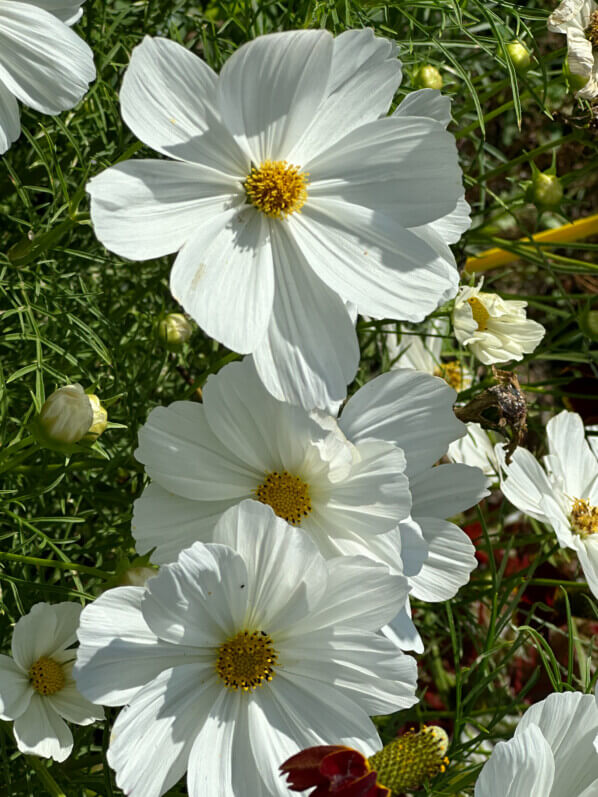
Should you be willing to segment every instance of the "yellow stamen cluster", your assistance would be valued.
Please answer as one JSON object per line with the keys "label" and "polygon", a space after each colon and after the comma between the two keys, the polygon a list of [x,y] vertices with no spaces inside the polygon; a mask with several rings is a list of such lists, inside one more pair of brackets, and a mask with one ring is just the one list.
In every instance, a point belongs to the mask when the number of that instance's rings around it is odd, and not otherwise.
{"label": "yellow stamen cluster", "polygon": [[476,297],[472,297],[467,300],[471,308],[473,317],[477,324],[478,331],[485,331],[487,328],[487,323],[490,318],[490,315],[482,301]]}
{"label": "yellow stamen cluster", "polygon": [[588,26],[586,29],[586,35],[588,39],[592,44],[595,48],[598,47],[598,9],[591,14]]}
{"label": "yellow stamen cluster", "polygon": [[299,478],[285,471],[280,473],[274,472],[266,474],[265,481],[254,490],[257,500],[270,506],[277,515],[285,520],[290,524],[295,526],[300,524],[305,517],[311,512],[312,508],[308,485]]}
{"label": "yellow stamen cluster", "polygon": [[448,747],[448,737],[445,731],[437,726],[425,726],[418,732],[410,731],[391,742],[367,760],[371,769],[376,771],[379,784],[389,789],[394,795],[417,790],[430,778],[446,770],[448,759],[445,754]]}
{"label": "yellow stamen cluster", "polygon": [[29,671],[29,680],[34,690],[41,695],[53,695],[62,689],[65,685],[65,677],[62,666],[57,662],[51,658],[42,656],[32,665]]}
{"label": "yellow stamen cluster", "polygon": [[593,534],[598,533],[598,507],[590,505],[589,499],[574,499],[570,515],[570,521],[572,526],[572,530],[583,537]]}
{"label": "yellow stamen cluster", "polygon": [[273,680],[274,670],[278,656],[270,636],[263,631],[255,631],[251,632],[244,630],[225,642],[218,650],[216,669],[224,684],[231,690],[251,691],[267,682]]}
{"label": "yellow stamen cluster", "polygon": [[300,211],[307,198],[308,173],[299,171],[299,167],[289,164],[285,161],[266,161],[258,167],[253,167],[244,184],[247,200],[260,211],[273,218],[282,219],[294,212]]}
{"label": "yellow stamen cluster", "polygon": [[457,359],[446,363],[442,363],[435,368],[434,374],[442,378],[454,389],[458,392],[462,389],[463,381],[463,377],[461,365]]}

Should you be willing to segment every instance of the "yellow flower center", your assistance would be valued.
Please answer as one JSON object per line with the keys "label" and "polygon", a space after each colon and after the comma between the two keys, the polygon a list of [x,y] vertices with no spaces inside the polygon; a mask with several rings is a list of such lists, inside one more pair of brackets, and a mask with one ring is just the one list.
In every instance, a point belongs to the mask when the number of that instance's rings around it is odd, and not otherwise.
{"label": "yellow flower center", "polygon": [[593,12],[590,18],[588,27],[586,29],[586,35],[588,39],[594,47],[598,47],[598,10]]}
{"label": "yellow flower center", "polygon": [[34,690],[41,695],[53,695],[62,689],[65,685],[65,678],[62,666],[57,662],[51,658],[42,656],[32,665],[29,671],[29,680]]}
{"label": "yellow flower center", "polygon": [[446,363],[442,363],[435,368],[434,375],[441,377],[453,388],[458,392],[461,390],[463,383],[463,377],[461,365],[457,359]]}
{"label": "yellow flower center", "polygon": [[274,648],[271,637],[263,631],[241,631],[235,636],[226,641],[218,650],[218,657],[216,665],[217,672],[227,688],[234,690],[240,689],[247,692],[272,680],[278,655]]}
{"label": "yellow flower center", "polygon": [[425,726],[417,733],[410,731],[391,742],[367,760],[371,769],[376,771],[379,784],[387,788],[394,794],[416,791],[430,778],[445,770],[448,763],[445,753],[448,747],[448,738],[446,732],[438,726]]}
{"label": "yellow flower center", "polygon": [[573,531],[584,537],[593,534],[598,533],[598,507],[590,505],[589,499],[574,499],[570,515],[570,519]]}
{"label": "yellow flower center", "polygon": [[300,525],[302,521],[312,510],[311,502],[308,485],[299,478],[284,471],[280,473],[274,472],[266,474],[265,481],[256,488],[254,492],[259,501],[270,506],[276,514],[292,525]]}
{"label": "yellow flower center", "polygon": [[292,213],[300,210],[307,198],[308,173],[299,171],[299,167],[289,164],[285,161],[266,161],[258,167],[253,167],[244,184],[248,201],[261,211],[270,217],[280,219],[285,218]]}
{"label": "yellow flower center", "polygon": [[487,327],[487,323],[490,317],[489,313],[481,300],[476,297],[472,297],[467,300],[471,308],[473,317],[477,324],[478,331],[485,331]]}

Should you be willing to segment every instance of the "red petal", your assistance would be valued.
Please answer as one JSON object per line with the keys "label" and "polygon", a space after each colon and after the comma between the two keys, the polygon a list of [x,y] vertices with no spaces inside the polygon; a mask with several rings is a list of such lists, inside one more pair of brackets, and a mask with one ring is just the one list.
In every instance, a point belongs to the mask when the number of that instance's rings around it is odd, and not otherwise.
{"label": "red petal", "polygon": [[338,797],[386,797],[383,791],[381,796],[377,785],[377,772],[371,771],[366,775],[357,779],[350,781],[345,780],[339,787],[331,784],[329,790],[331,795],[338,795]]}
{"label": "red petal", "polygon": [[288,787],[295,791],[301,791],[310,787],[329,783],[328,778],[320,772],[320,764],[328,755],[344,751],[351,752],[350,748],[339,745],[331,745],[329,746],[316,746],[308,748],[289,758],[280,767],[281,772],[287,775]]}
{"label": "red petal", "polygon": [[332,782],[334,786],[360,778],[371,771],[364,756],[357,751],[346,748],[340,751],[331,753],[322,760],[320,767],[320,772]]}

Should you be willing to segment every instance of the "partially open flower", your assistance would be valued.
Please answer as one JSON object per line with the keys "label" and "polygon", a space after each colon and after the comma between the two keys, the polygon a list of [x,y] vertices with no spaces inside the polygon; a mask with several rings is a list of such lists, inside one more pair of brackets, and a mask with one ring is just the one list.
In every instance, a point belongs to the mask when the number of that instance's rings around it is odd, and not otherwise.
{"label": "partially open flower", "polygon": [[568,53],[566,62],[569,73],[574,80],[570,80],[573,89],[578,88],[575,96],[586,99],[590,99],[598,95],[598,6],[594,0],[563,0],[548,19],[548,29],[553,32],[565,34],[567,38]]}
{"label": "partially open flower", "polygon": [[483,292],[481,280],[477,287],[462,287],[455,300],[453,315],[454,334],[462,345],[467,346],[478,360],[486,365],[522,359],[524,354],[533,352],[544,336],[545,330],[541,324],[527,318],[525,310],[527,303],[523,301],[503,300],[498,294]]}
{"label": "partially open flower", "polygon": [[302,791],[316,786],[310,797],[325,797],[332,794],[341,797],[385,797],[419,789],[428,780],[445,771],[448,760],[445,755],[448,747],[448,738],[446,732],[438,726],[425,726],[418,732],[410,731],[394,740],[368,758],[352,748],[338,745],[307,748],[284,762],[280,768],[287,780],[290,791]]}
{"label": "partially open flower", "polygon": [[69,452],[72,446],[82,441],[95,441],[107,426],[107,414],[96,395],[87,395],[80,384],[72,384],[60,388],[53,392],[44,403],[40,412],[32,424],[32,431],[39,444],[50,449]]}

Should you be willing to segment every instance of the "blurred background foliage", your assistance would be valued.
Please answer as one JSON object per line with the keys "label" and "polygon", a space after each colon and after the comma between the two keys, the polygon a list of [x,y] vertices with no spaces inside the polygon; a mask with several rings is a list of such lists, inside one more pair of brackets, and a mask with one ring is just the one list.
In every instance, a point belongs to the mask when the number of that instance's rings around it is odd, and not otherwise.
{"label": "blurred background foliage", "polygon": [[[22,108],[23,133],[0,163],[0,649],[8,652],[13,623],[37,601],[87,600],[120,581],[135,555],[130,526],[132,503],[144,486],[143,468],[134,458],[138,430],[152,407],[183,398],[199,400],[205,378],[235,356],[197,330],[179,352],[167,351],[156,334],[163,315],[180,310],[168,291],[169,258],[133,264],[104,251],[91,230],[85,185],[90,176],[129,157],[153,156],[125,127],[119,115],[118,90],[133,47],[147,34],[173,38],[206,60],[216,71],[239,45],[263,32],[323,26],[335,33],[364,25],[397,42],[405,76],[396,101],[414,88],[421,65],[436,66],[443,79],[443,91],[453,99],[453,131],[457,139],[474,224],[454,249],[459,265],[486,248],[498,246],[522,253],[513,263],[486,272],[486,286],[508,298],[526,298],[531,316],[547,327],[546,339],[515,369],[529,401],[529,448],[541,454],[546,417],[566,406],[581,412],[586,423],[597,423],[596,312],[598,236],[574,244],[521,247],[515,242],[527,235],[597,213],[598,106],[574,100],[564,75],[565,38],[547,33],[546,19],[554,3],[457,0],[298,2],[203,2],[184,0],[87,0],[78,30],[94,50],[98,77],[80,106],[53,119]],[[407,724],[441,722],[453,736],[450,769],[421,793],[439,795],[470,794],[481,760],[472,755],[483,743],[510,735],[520,708],[556,689],[589,688],[597,608],[578,577],[576,561],[557,549],[552,533],[515,513],[497,493],[460,521],[477,545],[480,566],[453,602],[415,607],[427,652],[419,657],[422,700],[415,709],[378,721],[385,740]],[[120,794],[105,761],[108,730],[73,727],[75,752],[62,766],[18,754],[9,723],[1,723],[0,792],[7,795],[63,794],[71,797]],[[94,446],[69,458],[38,447],[31,437],[28,424],[56,387],[75,382],[100,396],[112,423]],[[397,324],[359,321],[363,364],[351,391],[390,365],[384,331],[397,330]],[[532,164],[544,171],[554,165],[565,192],[561,204],[547,211],[528,201]],[[460,399],[468,399],[491,384],[491,373],[455,350],[476,372],[476,382]],[[531,54],[530,69],[521,71],[506,46],[518,39]],[[183,784],[169,794],[186,794]]]}

